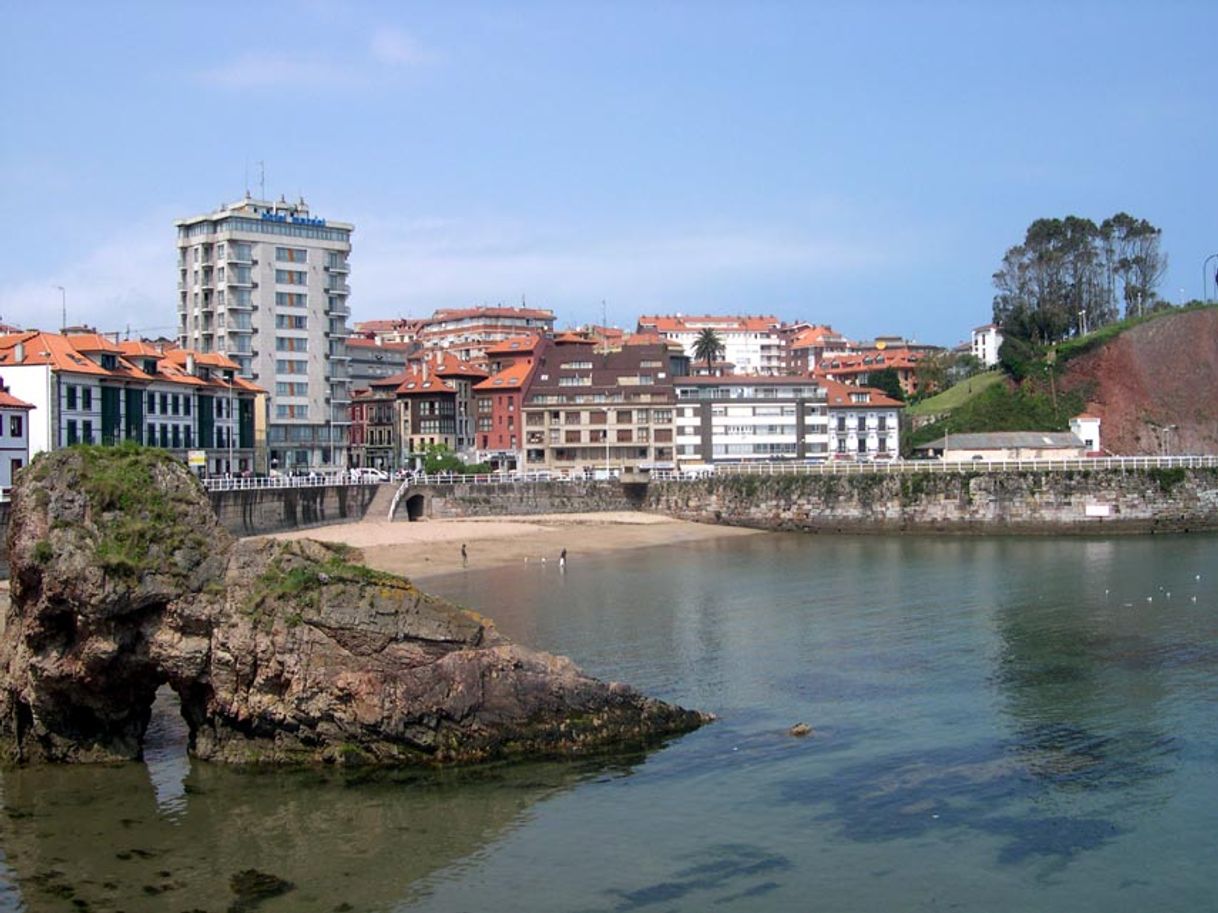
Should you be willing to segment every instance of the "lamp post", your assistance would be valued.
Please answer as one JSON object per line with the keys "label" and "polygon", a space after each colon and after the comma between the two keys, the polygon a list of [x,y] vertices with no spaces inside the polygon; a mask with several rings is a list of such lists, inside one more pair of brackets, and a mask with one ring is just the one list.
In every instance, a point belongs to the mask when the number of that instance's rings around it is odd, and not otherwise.
{"label": "lamp post", "polygon": [[235,427],[233,410],[234,402],[235,372],[230,372],[229,381],[229,402],[228,417],[229,421],[228,438],[228,448],[229,452],[228,463],[228,474],[233,478],[233,458],[234,444],[233,440]]}
{"label": "lamp post", "polygon": [[[1218,258],[1218,253],[1214,253],[1205,258],[1203,262],[1203,291],[1202,300],[1204,304],[1209,302],[1208,290],[1209,262]],[[1215,277],[1216,293],[1218,293],[1218,273]]]}
{"label": "lamp post", "polygon": [[66,309],[66,290],[64,286],[60,285],[53,285],[52,287],[59,290],[61,293],[61,332],[67,328]]}

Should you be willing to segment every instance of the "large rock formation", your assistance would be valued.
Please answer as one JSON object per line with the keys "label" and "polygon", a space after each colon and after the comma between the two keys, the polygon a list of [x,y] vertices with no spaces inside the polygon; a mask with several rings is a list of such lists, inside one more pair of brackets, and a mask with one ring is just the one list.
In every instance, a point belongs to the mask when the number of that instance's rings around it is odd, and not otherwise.
{"label": "large rock formation", "polygon": [[204,491],[181,464],[163,453],[135,448],[74,448],[41,457],[22,473],[14,491],[9,539],[13,595],[0,640],[0,739],[9,758],[24,761],[103,761],[138,758],[156,687],[166,682],[179,694],[196,756],[225,761],[440,764],[519,756],[561,756],[612,745],[637,744],[699,726],[707,717],[644,697],[626,686],[599,682],[582,674],[570,661],[512,644],[487,619],[419,591],[409,581],[363,568],[354,553],[313,542],[235,541],[218,525]]}

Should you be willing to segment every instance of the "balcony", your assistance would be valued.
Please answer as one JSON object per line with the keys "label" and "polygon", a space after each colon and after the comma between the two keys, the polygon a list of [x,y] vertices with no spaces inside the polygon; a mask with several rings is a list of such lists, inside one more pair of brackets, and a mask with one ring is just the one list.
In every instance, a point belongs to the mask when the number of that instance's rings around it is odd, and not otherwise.
{"label": "balcony", "polygon": [[328,303],[325,312],[327,316],[336,317],[340,316],[345,317],[350,316],[350,309],[346,302],[336,302],[332,304]]}
{"label": "balcony", "polygon": [[331,262],[326,264],[325,270],[333,274],[349,274],[349,265],[344,261],[342,262]]}
{"label": "balcony", "polygon": [[225,259],[228,264],[237,265],[253,265],[252,252],[246,252],[234,251],[227,254]]}
{"label": "balcony", "polygon": [[237,272],[230,272],[227,282],[228,287],[233,288],[253,288],[256,284],[250,275],[242,275]]}
{"label": "balcony", "polygon": [[326,293],[330,295],[349,295],[351,291],[349,286],[344,283],[338,282],[332,282],[325,289]]}

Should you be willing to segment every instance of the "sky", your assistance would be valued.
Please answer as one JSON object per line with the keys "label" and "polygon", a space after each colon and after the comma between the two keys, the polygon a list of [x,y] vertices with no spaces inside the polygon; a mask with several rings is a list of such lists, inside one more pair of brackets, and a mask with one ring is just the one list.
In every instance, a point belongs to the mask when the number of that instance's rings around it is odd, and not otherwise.
{"label": "sky", "polygon": [[176,321],[175,218],[206,213],[251,192],[306,199],[315,216],[353,223],[352,320],[426,315],[436,308],[525,303],[555,310],[559,328],[602,320],[631,327],[640,314],[764,314],[831,325],[854,339],[889,333],[951,346],[991,319],[992,273],[1035,218],[1074,214],[1100,220],[1122,210],[1159,226],[1170,266],[1159,293],[1173,302],[1202,297],[1202,262],[1218,249],[1218,4],[1211,2],[628,2],[211,2],[204,4],[0,0],[6,35],[0,62],[0,212],[0,320],[28,327],[58,328],[64,301],[69,321],[143,336],[171,335]]}

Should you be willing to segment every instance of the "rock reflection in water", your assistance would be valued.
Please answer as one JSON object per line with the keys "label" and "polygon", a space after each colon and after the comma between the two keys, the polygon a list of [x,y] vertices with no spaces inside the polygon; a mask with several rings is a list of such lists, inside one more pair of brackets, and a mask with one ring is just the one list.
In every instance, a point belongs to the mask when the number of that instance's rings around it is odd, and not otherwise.
{"label": "rock reflection in water", "polygon": [[11,874],[29,913],[69,909],[143,911],[174,909],[228,910],[236,899],[229,882],[234,874],[253,869],[293,883],[293,890],[258,903],[258,911],[379,910],[408,898],[416,881],[485,847],[519,822],[530,806],[592,774],[605,774],[605,763],[526,765],[461,772],[395,774],[387,772],[346,773],[333,771],[253,772],[194,762],[183,784],[184,802],[169,813],[143,765],[48,767],[3,771],[0,843]]}

